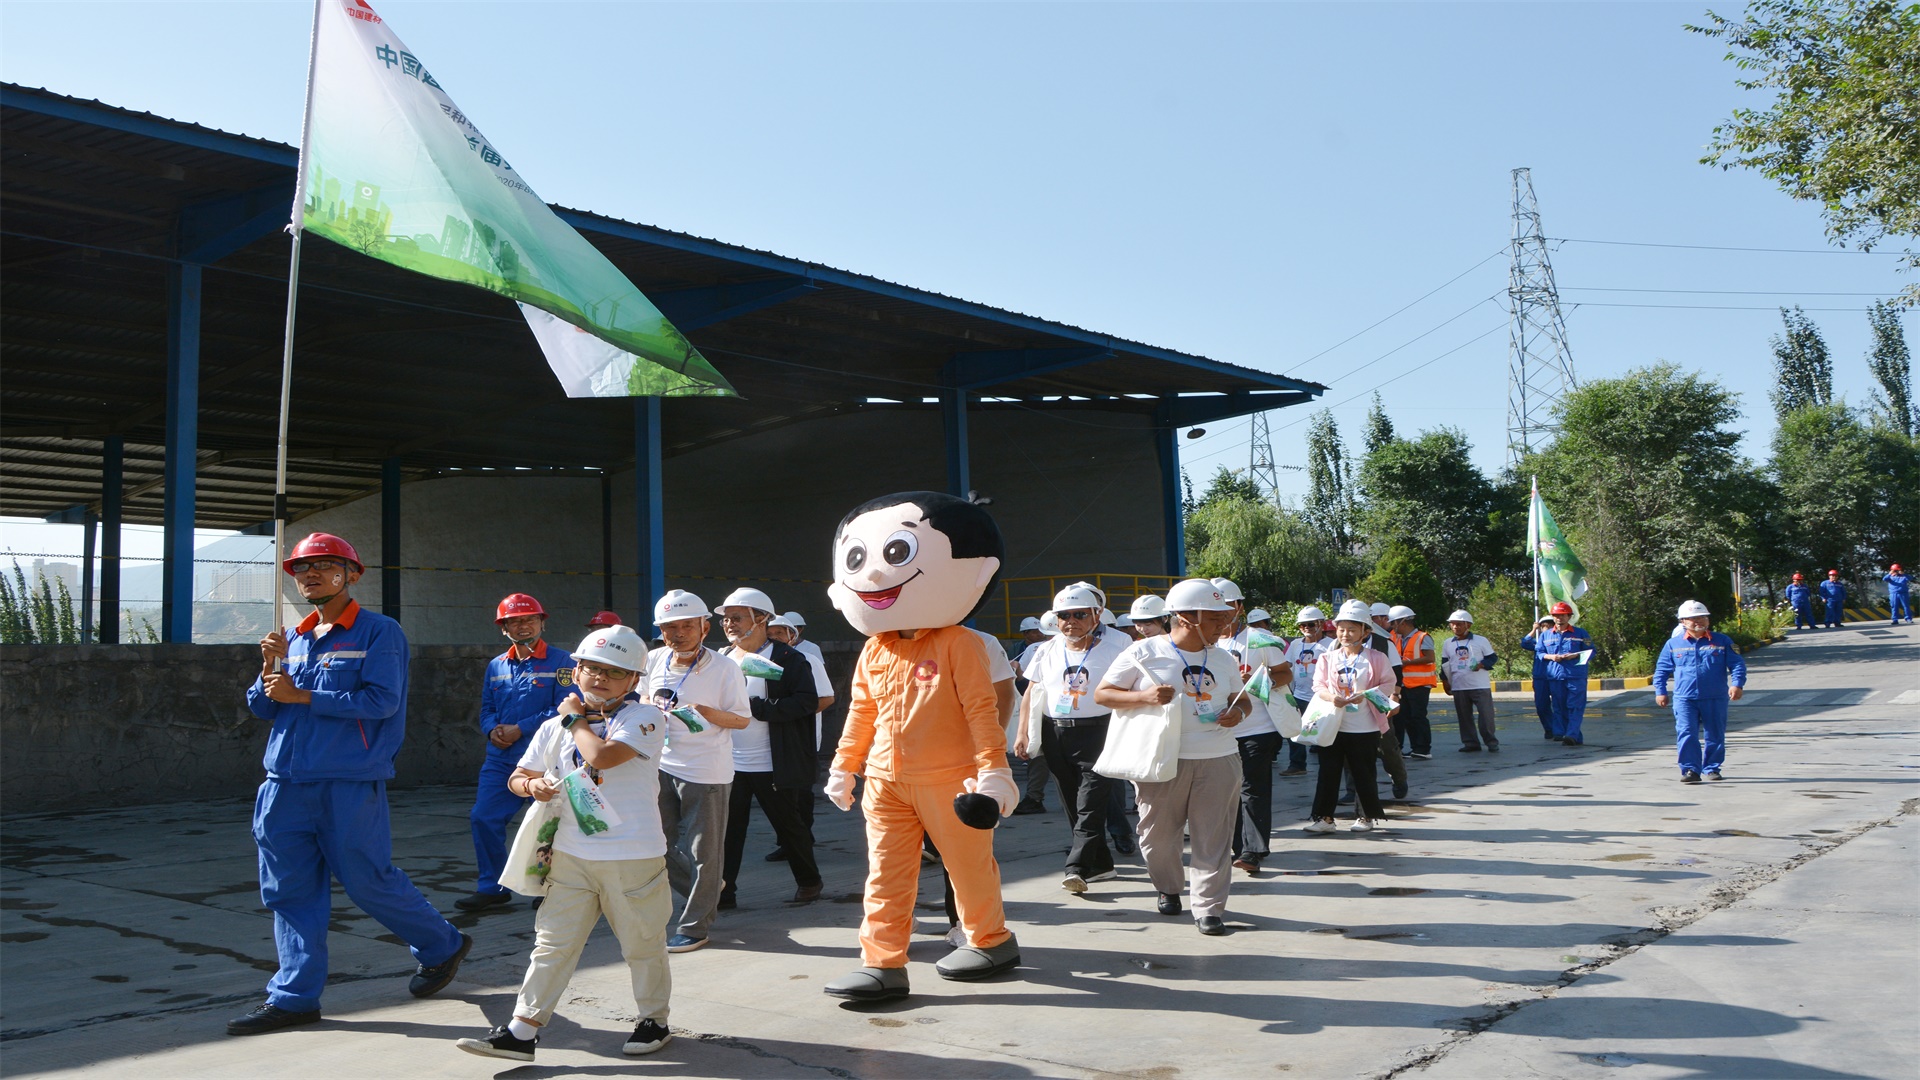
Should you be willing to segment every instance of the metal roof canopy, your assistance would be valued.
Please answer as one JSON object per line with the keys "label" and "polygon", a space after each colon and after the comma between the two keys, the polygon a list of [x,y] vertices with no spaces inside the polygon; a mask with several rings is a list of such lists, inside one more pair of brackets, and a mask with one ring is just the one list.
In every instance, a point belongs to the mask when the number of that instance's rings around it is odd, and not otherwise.
{"label": "metal roof canopy", "polygon": [[[298,159],[297,148],[11,84],[0,85],[0,365],[6,373],[0,389],[0,514],[42,517],[78,504],[99,507],[102,444],[115,436],[126,444],[126,522],[162,522],[169,376],[170,330],[186,303],[199,307],[194,523],[204,527],[246,527],[270,518],[287,247],[283,233]],[[738,388],[744,399],[673,399],[658,410],[661,454],[670,458],[743,433],[864,408],[935,408],[939,398],[974,409],[1087,410],[1151,415],[1165,429],[1312,401],[1325,387],[1126,340],[769,253],[569,209],[555,208],[651,297]],[[326,242],[305,247],[294,373],[289,516],[297,516],[380,490],[382,462],[398,461],[404,480],[474,469],[598,472],[635,464],[636,406],[624,399],[567,400],[510,300],[405,271]],[[565,439],[525,439],[528,431],[566,431]]]}

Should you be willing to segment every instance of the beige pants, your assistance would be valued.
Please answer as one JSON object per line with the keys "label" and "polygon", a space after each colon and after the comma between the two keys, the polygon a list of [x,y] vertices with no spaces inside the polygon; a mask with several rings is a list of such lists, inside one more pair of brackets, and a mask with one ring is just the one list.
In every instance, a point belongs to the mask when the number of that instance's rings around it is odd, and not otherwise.
{"label": "beige pants", "polygon": [[1224,914],[1231,878],[1232,841],[1239,810],[1242,781],[1241,763],[1237,753],[1215,758],[1179,760],[1176,778],[1162,783],[1136,783],[1139,818],[1139,845],[1156,892],[1177,895],[1183,891],[1182,842],[1183,829],[1191,838],[1191,908],[1194,918]]}
{"label": "beige pants", "polygon": [[556,850],[548,879],[549,891],[536,916],[536,941],[514,1015],[545,1025],[565,993],[588,937],[603,914],[620,945],[631,974],[632,988],[639,1018],[667,1022],[671,983],[664,931],[673,911],[664,858],[588,861]]}

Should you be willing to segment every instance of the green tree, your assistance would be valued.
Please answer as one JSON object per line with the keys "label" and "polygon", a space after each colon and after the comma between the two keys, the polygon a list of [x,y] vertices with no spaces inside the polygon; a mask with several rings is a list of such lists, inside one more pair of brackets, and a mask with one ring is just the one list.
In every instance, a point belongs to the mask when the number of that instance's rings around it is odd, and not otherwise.
{"label": "green tree", "polygon": [[1189,572],[1199,576],[1223,576],[1236,581],[1253,605],[1270,606],[1286,601],[1320,599],[1352,579],[1353,561],[1331,547],[1301,515],[1260,498],[1228,497],[1203,502],[1188,519],[1186,534]]}
{"label": "green tree", "polygon": [[1872,517],[1868,524],[1866,543],[1866,561],[1870,567],[1882,567],[1891,561],[1911,565],[1920,564],[1920,438],[1905,436],[1883,425],[1876,425],[1868,431],[1867,468],[1872,479]]}
{"label": "green tree", "polygon": [[1324,409],[1311,416],[1306,436],[1309,489],[1302,512],[1308,524],[1343,555],[1351,552],[1355,509],[1353,491],[1343,443],[1331,410]]}
{"label": "green tree", "polygon": [[1911,386],[1910,357],[1899,312],[1890,304],[1883,301],[1871,306],[1868,317],[1874,341],[1866,362],[1879,387],[1872,398],[1879,424],[1908,437],[1916,433]]}
{"label": "green tree", "polygon": [[1196,505],[1196,509],[1224,500],[1243,499],[1257,502],[1264,501],[1264,494],[1257,483],[1237,470],[1229,470],[1223,466],[1219,468]]}
{"label": "green tree", "polygon": [[1839,568],[1849,577],[1866,568],[1872,558],[1868,542],[1875,515],[1874,499],[1876,482],[1870,463],[1870,438],[1852,409],[1843,404],[1805,407],[1784,417],[1773,438],[1770,471],[1780,493],[1780,504],[1790,545],[1807,563],[1819,569]]}
{"label": "green tree", "polygon": [[1378,551],[1398,541],[1419,549],[1451,600],[1460,601],[1493,570],[1512,569],[1516,554],[1501,547],[1509,539],[1499,527],[1497,514],[1517,515],[1524,524],[1525,504],[1505,505],[1511,493],[1497,489],[1470,460],[1471,447],[1463,432],[1444,428],[1422,432],[1414,439],[1394,439],[1368,454],[1362,464],[1358,488],[1363,497],[1359,517],[1360,529]]}
{"label": "green tree", "polygon": [[1371,455],[1396,440],[1393,424],[1384,411],[1378,391],[1373,394],[1371,406],[1366,419],[1366,428],[1364,442],[1367,454]]}
{"label": "green tree", "polygon": [[1781,312],[1786,332],[1784,337],[1770,337],[1769,343],[1774,355],[1776,385],[1771,395],[1777,416],[1783,419],[1797,410],[1812,406],[1824,406],[1832,403],[1832,365],[1828,349],[1818,329],[1797,305],[1791,312],[1782,307]]}
{"label": "green tree", "polygon": [[[1793,198],[1819,202],[1832,240],[1870,250],[1889,236],[1916,237],[1920,232],[1920,83],[1920,4],[1890,0],[1753,0],[1737,21],[1708,11],[1706,25],[1686,28],[1727,44],[1727,58],[1746,75],[1735,80],[1740,89],[1774,94],[1766,109],[1740,108],[1714,130],[1703,164],[1760,171]],[[1905,289],[1907,303],[1920,302],[1920,284]],[[1909,246],[1905,261],[1920,268],[1920,256]]]}
{"label": "green tree", "polygon": [[1394,542],[1387,546],[1371,573],[1353,585],[1353,594],[1372,603],[1382,602],[1394,605],[1405,605],[1413,609],[1421,625],[1432,626],[1442,622],[1448,612],[1441,584],[1418,549],[1406,542]]}
{"label": "green tree", "polygon": [[1488,639],[1499,658],[1494,672],[1501,678],[1521,678],[1531,674],[1531,655],[1520,648],[1520,642],[1532,629],[1534,617],[1532,595],[1511,577],[1499,577],[1474,586],[1465,607],[1474,618],[1473,631]]}

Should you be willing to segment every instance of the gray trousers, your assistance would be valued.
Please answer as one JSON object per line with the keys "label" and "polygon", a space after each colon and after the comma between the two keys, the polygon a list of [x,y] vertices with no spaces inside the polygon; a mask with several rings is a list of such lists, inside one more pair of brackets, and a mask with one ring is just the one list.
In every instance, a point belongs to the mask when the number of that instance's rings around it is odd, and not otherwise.
{"label": "gray trousers", "polygon": [[671,891],[686,898],[671,932],[697,938],[707,938],[723,885],[723,855],[731,784],[702,784],[682,780],[662,771],[659,775],[659,808],[663,832],[667,840],[666,867]]}
{"label": "gray trousers", "polygon": [[[1190,906],[1194,918],[1224,914],[1231,879],[1234,833],[1239,814],[1243,777],[1238,753],[1220,757],[1180,760],[1175,778],[1161,783],[1135,783],[1139,813],[1139,846],[1155,891],[1179,896],[1190,877]],[[1190,875],[1182,874],[1182,829],[1191,837]]]}
{"label": "gray trousers", "polygon": [[[1451,695],[1454,700],[1462,743],[1469,746],[1498,746],[1495,724],[1495,704],[1491,689],[1453,691]],[[1478,722],[1476,731],[1475,718],[1477,713]]]}

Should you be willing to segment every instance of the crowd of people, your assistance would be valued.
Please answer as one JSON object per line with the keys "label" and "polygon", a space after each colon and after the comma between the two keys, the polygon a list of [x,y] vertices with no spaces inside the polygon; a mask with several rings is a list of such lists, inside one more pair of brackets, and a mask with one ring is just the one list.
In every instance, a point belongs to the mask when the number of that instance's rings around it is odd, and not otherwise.
{"label": "crowd of people", "polygon": [[[1384,826],[1380,768],[1396,801],[1410,795],[1409,763],[1432,758],[1431,693],[1437,687],[1453,699],[1462,754],[1501,750],[1491,677],[1499,656],[1465,609],[1450,613],[1443,639],[1420,629],[1413,609],[1355,600],[1277,620],[1224,578],[1194,578],[1114,612],[1100,587],[1079,581],[1057,592],[1047,612],[1023,621],[1017,658],[986,634],[933,636],[895,675],[874,660],[855,673],[855,710],[824,791],[837,807],[852,806],[854,774],[864,778],[871,861],[900,866],[908,931],[920,858],[948,863],[949,978],[985,978],[1018,964],[1017,944],[1003,922],[989,832],[999,813],[1043,813],[1050,779],[1066,814],[1062,889],[1079,895],[1116,876],[1116,854],[1140,853],[1161,915],[1191,914],[1199,934],[1222,936],[1233,874],[1259,875],[1272,852],[1274,784],[1318,766],[1306,833],[1335,832],[1342,804],[1352,804],[1351,833]],[[706,947],[717,913],[736,906],[753,805],[770,823],[799,904],[822,895],[812,821],[824,713],[835,699],[823,659],[798,612],[780,613],[764,591],[740,587],[714,608],[687,590],[667,591],[649,613],[659,635],[652,645],[611,611],[596,614],[573,650],[548,641],[548,612],[521,592],[500,600],[494,620],[508,647],[486,666],[478,715],[483,755],[470,820],[477,872],[474,891],[455,906],[479,912],[534,895],[536,939],[512,1018],[458,1047],[476,1054],[530,1062],[592,929],[604,916],[622,949],[640,1018],[623,1052],[649,1054],[669,1041],[670,955]],[[262,670],[246,695],[252,712],[272,725],[254,821],[263,902],[273,912],[279,963],[262,1004],[227,1024],[230,1035],[255,1035],[319,1020],[332,880],[410,947],[418,965],[409,990],[425,998],[449,984],[474,942],[437,912],[392,860],[385,787],[405,729],[408,647],[400,625],[350,598],[364,565],[345,539],[316,533],[297,544],[283,566],[312,613],[261,641]],[[1689,601],[1654,674],[1659,704],[1674,707],[1678,763],[1685,783],[1722,778],[1728,701],[1739,699],[1746,672],[1732,641],[1710,630],[1706,607]],[[952,807],[925,804],[903,743],[888,739],[883,687],[931,686],[935,673],[966,674],[980,715],[997,715],[1004,733],[970,741],[993,749]],[[1536,710],[1548,740],[1579,747],[1592,643],[1561,603],[1518,645],[1533,655]],[[905,995],[904,940],[883,909],[901,899],[869,895],[861,943],[867,966],[826,992],[862,1001]],[[1152,779],[1114,780],[1103,760],[1116,719],[1160,710],[1177,729],[1177,758]],[[875,833],[875,814],[897,813],[902,828]],[[716,618],[727,645],[708,646]]]}

